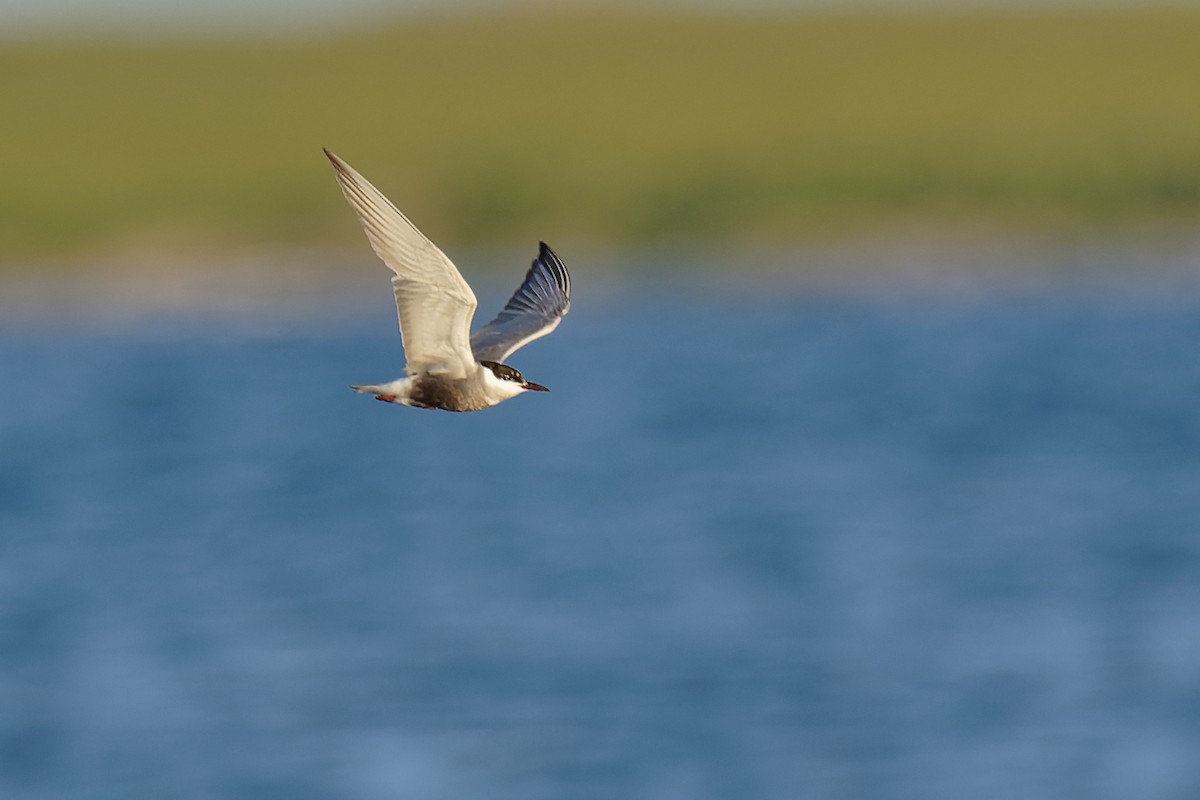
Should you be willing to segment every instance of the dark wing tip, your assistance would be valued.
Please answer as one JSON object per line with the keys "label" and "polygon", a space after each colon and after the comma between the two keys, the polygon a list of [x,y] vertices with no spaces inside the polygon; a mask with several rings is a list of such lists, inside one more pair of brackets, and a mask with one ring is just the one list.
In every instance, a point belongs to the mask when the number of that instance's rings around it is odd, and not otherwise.
{"label": "dark wing tip", "polygon": [[322,149],[333,168],[339,184],[343,187],[343,191],[349,189],[357,195],[363,191],[355,185],[364,180],[358,176],[350,165],[339,156],[328,149],[323,147]]}
{"label": "dark wing tip", "polygon": [[349,165],[339,156],[328,149],[329,148],[322,147],[322,149],[327,158],[338,172],[345,172]]}
{"label": "dark wing tip", "polygon": [[569,302],[571,285],[569,274],[564,263],[558,256],[544,241],[539,241],[539,256],[531,268],[531,275],[540,262]]}
{"label": "dark wing tip", "polygon": [[562,261],[556,253],[543,241],[539,241],[539,246],[538,259],[544,261],[548,264],[557,264],[561,265]]}

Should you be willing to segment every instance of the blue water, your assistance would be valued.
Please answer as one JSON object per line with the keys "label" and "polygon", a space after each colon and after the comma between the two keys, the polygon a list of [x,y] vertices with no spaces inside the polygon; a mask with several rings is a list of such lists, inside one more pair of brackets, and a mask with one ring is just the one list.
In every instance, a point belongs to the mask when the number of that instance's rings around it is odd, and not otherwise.
{"label": "blue water", "polygon": [[0,326],[0,797],[39,800],[398,798],[1200,798],[1200,293],[1167,298],[1062,288],[1021,294],[867,297],[848,292],[675,299],[663,311],[648,301],[580,302],[559,332],[510,360],[550,390],[479,414],[457,415],[388,406],[350,393],[346,384],[394,377],[400,356],[385,298],[362,320],[336,314],[160,319],[120,325]]}

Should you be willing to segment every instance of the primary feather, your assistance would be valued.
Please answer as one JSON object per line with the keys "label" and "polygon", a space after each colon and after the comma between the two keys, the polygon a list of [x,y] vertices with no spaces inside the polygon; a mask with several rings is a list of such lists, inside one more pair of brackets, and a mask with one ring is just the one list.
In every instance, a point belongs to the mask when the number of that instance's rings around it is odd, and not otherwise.
{"label": "primary feather", "polygon": [[408,374],[427,373],[462,378],[477,368],[470,344],[469,331],[478,300],[450,259],[426,237],[379,191],[349,165],[329,150],[325,150],[346,199],[356,213],[375,253],[396,274],[392,280]]}
{"label": "primary feather", "polygon": [[469,340],[476,359],[503,362],[509,355],[530,342],[546,335],[554,330],[569,311],[571,286],[569,274],[561,260],[543,241],[539,246],[539,255],[533,262],[522,283],[496,318],[475,333]]}

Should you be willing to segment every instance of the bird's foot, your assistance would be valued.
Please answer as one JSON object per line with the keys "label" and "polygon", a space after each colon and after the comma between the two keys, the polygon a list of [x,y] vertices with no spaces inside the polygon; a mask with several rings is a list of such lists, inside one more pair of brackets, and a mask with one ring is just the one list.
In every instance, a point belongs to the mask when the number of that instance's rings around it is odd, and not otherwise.
{"label": "bird's foot", "polygon": [[376,394],[375,397],[377,400],[390,403],[395,403],[397,399],[395,395],[383,394]]}

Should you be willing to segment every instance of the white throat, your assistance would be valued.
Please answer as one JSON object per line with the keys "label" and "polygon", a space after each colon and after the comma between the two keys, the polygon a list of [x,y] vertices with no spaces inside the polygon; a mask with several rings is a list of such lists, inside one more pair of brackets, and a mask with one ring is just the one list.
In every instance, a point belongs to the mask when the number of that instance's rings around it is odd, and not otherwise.
{"label": "white throat", "polygon": [[499,378],[487,367],[479,366],[485,395],[491,403],[495,404],[519,395],[525,391],[520,383]]}

